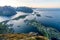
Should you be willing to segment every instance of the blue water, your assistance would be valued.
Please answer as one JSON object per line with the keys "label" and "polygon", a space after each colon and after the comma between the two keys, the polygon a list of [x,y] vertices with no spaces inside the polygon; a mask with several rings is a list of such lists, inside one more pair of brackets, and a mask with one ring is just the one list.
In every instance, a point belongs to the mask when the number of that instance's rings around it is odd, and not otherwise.
{"label": "blue water", "polygon": [[[41,11],[41,10],[36,10],[35,12],[36,12],[41,15],[40,17],[36,17],[36,19],[38,22],[42,23],[43,25],[47,27],[52,27],[55,28],[60,31],[60,11],[59,10],[50,11],[46,10],[44,11],[44,10]],[[25,25],[18,27],[17,26],[19,26],[20,24],[23,24],[23,23],[21,23],[24,20],[23,18],[21,21],[20,20],[16,20],[14,21],[14,20],[9,23],[16,25],[13,27],[12,28],[14,29],[14,33],[29,33],[29,32],[38,32],[38,29],[35,28],[36,27],[28,26],[28,25],[25,26]],[[10,19],[6,17],[0,17],[0,21],[4,21]],[[27,16],[28,18],[27,19],[33,19],[35,17],[31,15],[29,15]],[[18,15],[15,16],[19,16],[19,14],[21,14],[22,15],[22,13],[19,13]],[[13,16],[14,17],[14,16]],[[28,16],[29,16],[29,17]],[[16,26],[16,27],[15,27]]]}
{"label": "blue water", "polygon": [[60,11],[39,11],[39,12],[41,16],[42,17],[37,18],[39,22],[40,22],[44,25],[48,27],[52,27],[55,28],[60,31]]}
{"label": "blue water", "polygon": [[[56,10],[55,11],[48,11],[48,10],[47,11],[40,11],[38,10],[38,14],[40,14],[41,15],[41,17],[36,17],[36,19],[38,22],[42,23],[44,26],[46,26],[46,27],[52,27],[60,31],[60,11],[56,11]],[[37,29],[33,27],[29,26],[20,27],[19,29],[20,29],[19,31],[16,31],[16,32],[20,32],[21,33],[31,32],[34,31],[34,32],[37,32]],[[37,12],[37,11],[36,12]],[[17,30],[18,30],[18,29]],[[22,30],[21,30],[22,29]]]}

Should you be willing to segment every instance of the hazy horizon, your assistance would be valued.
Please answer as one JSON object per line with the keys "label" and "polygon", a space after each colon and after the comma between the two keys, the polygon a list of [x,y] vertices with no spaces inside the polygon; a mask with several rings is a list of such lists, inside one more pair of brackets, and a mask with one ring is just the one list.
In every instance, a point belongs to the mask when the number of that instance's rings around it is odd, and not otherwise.
{"label": "hazy horizon", "polygon": [[60,0],[0,0],[0,6],[11,6],[15,7],[24,6],[35,8],[60,8]]}

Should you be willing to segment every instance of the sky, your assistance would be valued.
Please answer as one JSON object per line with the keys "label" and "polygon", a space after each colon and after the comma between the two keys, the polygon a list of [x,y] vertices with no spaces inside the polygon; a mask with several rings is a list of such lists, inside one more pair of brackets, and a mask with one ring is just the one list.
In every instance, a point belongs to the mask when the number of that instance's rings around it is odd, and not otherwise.
{"label": "sky", "polygon": [[35,7],[40,8],[60,8],[60,0],[0,0],[0,6],[11,6],[16,7],[23,6],[34,7],[37,8]]}

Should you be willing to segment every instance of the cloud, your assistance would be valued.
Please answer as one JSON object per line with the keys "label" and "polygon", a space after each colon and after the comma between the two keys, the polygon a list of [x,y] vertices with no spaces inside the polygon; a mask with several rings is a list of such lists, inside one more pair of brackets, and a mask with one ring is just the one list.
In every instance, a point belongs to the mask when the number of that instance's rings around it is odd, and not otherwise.
{"label": "cloud", "polygon": [[50,5],[52,7],[60,7],[59,4],[60,6],[60,0],[0,0],[0,6],[9,5],[17,7],[18,6],[26,6],[33,7],[37,7],[35,6],[40,7],[40,6],[43,7],[48,7]]}

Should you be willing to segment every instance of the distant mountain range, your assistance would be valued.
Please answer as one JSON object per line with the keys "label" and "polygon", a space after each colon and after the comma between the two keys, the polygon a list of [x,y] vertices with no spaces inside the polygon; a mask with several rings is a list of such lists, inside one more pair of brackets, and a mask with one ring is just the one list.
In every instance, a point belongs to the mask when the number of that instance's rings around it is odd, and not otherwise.
{"label": "distant mountain range", "polygon": [[5,7],[0,7],[0,16],[5,16],[9,17],[14,15],[18,13],[15,12],[18,11],[26,13],[32,13],[33,11],[31,8],[27,7],[19,7],[15,8],[10,6],[3,6]]}
{"label": "distant mountain range", "polygon": [[17,6],[16,11],[20,11],[26,13],[32,13],[33,12],[32,8],[26,7],[18,7]]}
{"label": "distant mountain range", "polygon": [[38,11],[60,11],[60,8],[32,8],[34,9],[38,9]]}
{"label": "distant mountain range", "polygon": [[0,16],[6,16],[8,17],[12,16],[16,14],[16,12],[14,8],[9,6],[3,6],[5,7],[0,7]]}
{"label": "distant mountain range", "polygon": [[36,10],[38,9],[38,11],[60,11],[60,8],[35,8],[23,7],[14,7],[16,8],[9,6],[2,6],[4,7],[0,7],[0,16],[5,16],[9,17],[14,15],[17,14],[16,11],[20,12],[29,13],[33,13],[33,9],[37,9]]}

